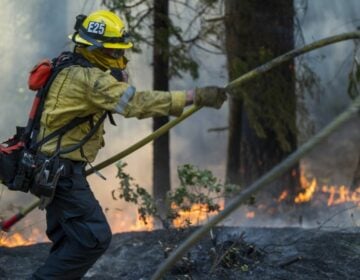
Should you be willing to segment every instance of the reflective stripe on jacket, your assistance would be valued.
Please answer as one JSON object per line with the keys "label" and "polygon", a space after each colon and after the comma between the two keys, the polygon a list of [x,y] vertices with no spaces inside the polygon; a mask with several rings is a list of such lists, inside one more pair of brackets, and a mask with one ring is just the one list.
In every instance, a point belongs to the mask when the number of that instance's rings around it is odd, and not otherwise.
{"label": "reflective stripe on jacket", "polygon": [[[66,124],[76,117],[82,117],[90,115],[94,115],[93,122],[94,124],[106,110],[115,113],[119,113],[126,117],[133,117],[142,118],[167,115],[180,116],[185,105],[186,95],[186,91],[174,91],[170,92],[160,91],[148,91],[136,92],[135,88],[126,83],[117,81],[109,72],[105,72],[95,67],[91,68],[86,68],[74,65],[63,70],[57,75],[50,88],[45,101],[45,106],[42,115],[40,132],[38,138],[40,140],[47,135]],[[103,137],[104,131],[102,124],[100,128],[95,134],[82,148],[87,159],[91,162],[95,159],[99,149],[104,146],[104,141]],[[61,142],[61,148],[69,147],[77,143],[90,131],[91,123],[83,123],[65,134]],[[53,139],[41,146],[41,151],[46,154],[50,155],[56,150],[57,139]],[[74,160],[84,161],[86,160],[81,154],[79,149],[71,153],[62,155],[63,158],[68,158]]]}

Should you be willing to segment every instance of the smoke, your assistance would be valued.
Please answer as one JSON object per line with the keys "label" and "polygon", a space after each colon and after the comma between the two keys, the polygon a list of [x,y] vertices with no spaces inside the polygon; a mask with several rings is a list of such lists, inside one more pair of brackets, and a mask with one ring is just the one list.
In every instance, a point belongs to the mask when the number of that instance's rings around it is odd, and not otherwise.
{"label": "smoke", "polygon": [[[308,62],[320,78],[323,91],[318,93],[318,96],[309,100],[307,105],[310,113],[309,117],[315,120],[315,130],[319,130],[327,124],[346,108],[351,102],[347,90],[353,57],[354,47],[354,41],[347,41],[326,47],[313,52],[306,57]],[[354,170],[359,160],[360,148],[358,144],[360,139],[360,129],[358,125],[359,119],[355,118],[330,137],[327,141],[317,148],[303,161],[308,171],[321,178],[327,178],[330,184],[341,185],[351,185],[351,181],[354,176]],[[327,1],[322,0],[318,1],[308,1],[308,9],[305,15],[302,19],[302,27],[305,43],[341,33],[355,31],[360,23],[360,18],[355,12],[360,6],[358,1],[352,0],[342,3],[332,0]]]}
{"label": "smoke", "polygon": [[[315,92],[315,96],[305,93],[305,103],[308,115],[302,115],[299,121],[299,129],[306,128],[299,131],[301,141],[307,140],[316,132],[329,123],[351,103],[347,90],[355,45],[353,41],[348,41],[335,44],[312,52],[302,58],[311,68],[320,79],[320,91]],[[325,141],[317,147],[300,162],[305,175],[318,180],[318,191],[324,185],[339,187],[343,186],[352,187],[354,177],[359,170],[357,170],[360,158],[360,136],[359,117],[356,117],[334,133]],[[227,220],[224,224],[231,225],[262,226],[305,226],[310,227],[319,226],[325,221],[326,226],[350,226],[359,225],[360,221],[359,208],[354,208],[354,204],[346,203],[335,206],[327,207],[326,203],[310,202],[300,206],[282,208],[280,204],[276,202],[266,201],[277,208],[274,214],[270,209],[262,209],[263,205],[255,204],[255,206],[242,206],[238,212]],[[299,7],[306,3],[308,8],[299,15],[300,19],[299,26],[303,39],[297,44],[301,46],[326,37],[346,32],[354,31],[359,27],[360,18],[356,12],[360,7],[360,2],[355,0],[343,2],[332,0],[305,1],[301,0],[296,0],[295,5]],[[255,210],[256,214],[254,218],[249,218],[245,215]],[[304,125],[303,121],[312,123]],[[313,131],[309,131],[309,127],[313,127]]]}
{"label": "smoke", "polygon": [[[2,1],[1,18],[0,25],[4,39],[0,44],[0,86],[2,99],[7,101],[0,104],[0,119],[1,139],[5,139],[13,134],[15,125],[25,125],[34,95],[27,88],[27,76],[30,69],[41,59],[54,57],[62,51],[71,49],[72,45],[66,36],[73,32],[74,19],[76,15],[82,13],[86,14],[100,7],[100,1],[71,1],[24,0],[20,1]],[[172,157],[171,161],[173,185],[177,186],[176,175],[176,165],[191,162],[203,167],[214,167],[216,175],[223,176],[224,170],[220,165],[225,159],[225,138],[224,134],[207,137],[206,129],[216,126],[222,126],[226,123],[225,114],[226,108],[221,111],[204,110],[182,124],[171,132]],[[152,120],[125,119],[116,115],[117,128],[106,124],[105,147],[100,153],[95,164],[121,151],[152,132]],[[111,197],[111,190],[116,189],[119,181],[115,178],[116,172],[115,167],[110,167],[102,172],[108,180],[104,181],[95,175],[89,177],[89,181],[95,194],[111,220],[119,217],[118,209],[123,216],[123,220],[127,216],[136,216],[134,208],[119,201],[113,201]],[[127,170],[136,180],[139,185],[150,188],[152,180],[152,145],[150,144],[124,159],[128,164]],[[130,61],[128,65],[130,74],[130,82],[140,90],[152,88],[151,51],[147,47],[140,55],[128,54]],[[220,78],[220,74],[225,69],[212,65],[209,61],[205,68],[200,70],[200,79],[194,83],[188,75],[182,80],[175,81],[170,85],[174,89],[187,89],[212,83],[224,85],[225,77]],[[34,199],[31,195],[8,191],[3,189],[0,205],[1,209],[9,208],[8,212],[1,212],[5,217],[17,211],[9,205],[25,205]],[[35,222],[37,226],[44,227],[44,213],[39,211],[33,211],[19,227],[28,227]],[[217,65],[223,65],[224,58],[221,58]]]}
{"label": "smoke", "polygon": [[[317,97],[309,106],[312,114],[314,113],[318,128],[322,127],[342,111],[349,104],[350,100],[347,94],[348,77],[352,60],[354,41],[349,40],[316,50],[307,55],[307,61],[320,78],[322,86],[324,87],[324,92]],[[346,1],[346,4],[333,0],[328,1],[321,0],[317,1],[308,1],[308,8],[302,20],[301,26],[306,44],[322,38],[346,32],[355,31],[360,23],[360,19],[354,11],[359,8],[359,2],[354,0]]]}
{"label": "smoke", "polygon": [[[2,39],[0,43],[0,92],[2,101],[0,105],[0,121],[1,139],[5,140],[15,133],[15,126],[25,126],[28,114],[35,94],[27,89],[27,79],[28,73],[36,62],[45,57],[51,57],[63,50],[66,44],[65,38],[67,31],[66,15],[67,7],[66,1],[61,2],[52,0],[50,1],[43,0],[31,1],[22,0],[18,1],[5,1],[3,0],[1,4],[2,8],[0,11],[1,18],[0,25],[2,32]],[[22,206],[35,199],[29,195],[7,191],[3,189],[0,202],[0,207],[2,216],[14,214],[15,210],[12,205]],[[34,211],[27,219],[38,222],[41,228],[43,217],[38,211]],[[20,227],[27,227],[24,222]]]}
{"label": "smoke", "polygon": [[[25,0],[11,1],[2,0],[0,27],[2,31],[2,39],[0,43],[0,91],[1,95],[0,112],[1,139],[5,139],[14,133],[14,125],[23,125],[26,121],[28,112],[34,95],[26,87],[27,75],[32,66],[42,58],[56,56],[60,51],[72,49],[66,35],[72,33],[75,15],[82,13],[86,14],[100,7],[101,0],[85,1]],[[173,187],[177,187],[176,168],[180,164],[191,163],[211,170],[220,178],[224,178],[225,171],[227,132],[208,133],[207,129],[227,126],[227,105],[220,110],[203,109],[175,128],[171,132],[171,166]],[[310,65],[320,77],[325,89],[323,94],[314,99],[309,98],[307,104],[310,114],[309,118],[314,119],[317,131],[343,110],[350,101],[346,93],[347,75],[350,65],[349,55],[353,46],[352,42],[346,42],[311,53],[308,57]],[[359,127],[352,122],[323,146],[304,160],[305,165],[318,176],[325,177],[337,183],[350,182],[352,168],[359,158]],[[355,12],[359,9],[360,3],[355,0],[348,0],[345,4],[335,0],[308,1],[308,9],[301,21],[301,26],[306,43],[342,32],[354,30],[360,21]],[[106,146],[100,153],[96,162],[99,162],[121,151],[150,133],[152,128],[151,120],[125,119],[116,115],[117,127],[107,125],[105,138]],[[209,85],[225,85],[227,81],[225,56],[215,56],[199,52],[194,54],[201,63],[199,80],[193,81],[187,74],[181,79],[171,80],[170,89],[188,89]],[[101,172],[107,177],[106,182],[94,175],[88,179],[103,208],[108,208],[109,218],[117,207],[124,216],[135,214],[134,208],[120,202],[112,200],[110,192],[118,186],[115,167],[111,167]],[[128,164],[127,170],[139,185],[150,188],[152,179],[152,145],[148,145],[124,159]],[[129,63],[130,81],[139,90],[152,88],[151,50],[146,47],[141,55],[131,54]],[[29,195],[21,194],[4,191],[0,203],[0,208],[5,208],[12,203],[19,205],[29,203],[33,198]],[[44,221],[43,212],[35,211],[28,218],[33,221]],[[329,156],[333,156],[333,164],[329,165]],[[339,152],[344,161],[340,161]]]}

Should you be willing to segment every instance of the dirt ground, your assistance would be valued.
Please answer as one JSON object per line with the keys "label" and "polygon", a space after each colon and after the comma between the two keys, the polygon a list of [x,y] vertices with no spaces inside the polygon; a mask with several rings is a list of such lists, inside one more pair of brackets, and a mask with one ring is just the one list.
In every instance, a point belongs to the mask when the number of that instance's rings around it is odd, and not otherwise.
{"label": "dirt ground", "polygon": [[[199,244],[192,249],[168,274],[164,279],[322,279],[360,279],[360,228],[336,229],[328,230],[293,228],[242,228],[218,227]],[[87,274],[84,279],[111,279],[144,280],[149,279],[159,265],[170,251],[194,229],[182,231],[174,230],[169,231],[159,230],[148,232],[137,232],[117,234],[113,236],[112,244],[106,253]],[[26,247],[6,248],[0,248],[0,279],[26,279],[36,267],[43,263],[49,249],[49,244],[44,243]]]}

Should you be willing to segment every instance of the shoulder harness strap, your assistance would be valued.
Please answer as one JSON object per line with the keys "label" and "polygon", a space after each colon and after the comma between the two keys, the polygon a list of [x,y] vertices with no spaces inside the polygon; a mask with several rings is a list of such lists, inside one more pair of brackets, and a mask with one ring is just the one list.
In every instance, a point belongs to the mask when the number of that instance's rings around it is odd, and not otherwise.
{"label": "shoulder harness strap", "polygon": [[[68,52],[64,52],[58,57],[52,60],[53,67],[53,71],[49,79],[44,87],[38,91],[37,96],[40,96],[40,104],[35,116],[34,120],[30,127],[27,127],[31,134],[31,138],[30,149],[35,151],[48,141],[56,137],[59,137],[58,144],[58,148],[55,154],[57,155],[69,153],[82,147],[96,132],[105,119],[107,115],[110,115],[110,112],[105,112],[95,124],[93,124],[93,115],[80,118],[75,118],[62,127],[51,133],[41,140],[37,142],[37,136],[40,129],[40,121],[44,106],[47,93],[52,83],[60,71],[65,68],[74,65],[79,65],[83,67],[93,67],[93,65],[79,54]],[[62,136],[67,132],[79,125],[88,121],[89,121],[91,129],[78,144],[68,147],[64,149],[60,149],[60,144]],[[113,117],[109,119],[113,122]]]}

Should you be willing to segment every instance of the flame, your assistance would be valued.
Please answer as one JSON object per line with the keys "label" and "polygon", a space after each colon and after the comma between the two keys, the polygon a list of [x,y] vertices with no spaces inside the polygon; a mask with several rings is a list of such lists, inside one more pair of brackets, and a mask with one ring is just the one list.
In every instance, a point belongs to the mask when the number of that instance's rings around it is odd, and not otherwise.
{"label": "flame", "polygon": [[[149,218],[146,224],[141,220],[134,215],[130,213],[117,212],[113,212],[107,215],[113,233],[117,233],[133,231],[149,231],[154,229],[154,224],[153,219]],[[45,235],[45,231],[33,226],[30,231],[22,232],[9,233],[3,232],[0,233],[0,247],[7,247],[28,246],[36,243],[48,241]],[[27,221],[26,224],[31,221]]]}
{"label": "flame", "polygon": [[0,233],[0,247],[7,247],[28,246],[36,243],[48,241],[47,237],[46,237],[44,232],[40,229],[36,227],[32,227],[31,230],[25,231],[20,233],[20,232],[9,233],[3,232]]}
{"label": "flame", "polygon": [[304,190],[304,192],[299,193],[295,198],[295,203],[302,203],[307,202],[311,200],[315,192],[317,187],[317,183],[316,179],[313,179],[310,184],[303,175],[302,177],[301,175],[300,183],[301,181],[301,185]]}
{"label": "flame", "polygon": [[352,191],[349,187],[343,185],[339,186],[331,185],[329,186],[325,184],[319,187],[317,180],[315,178],[308,180],[303,174],[300,178],[301,186],[304,190],[298,194],[295,198],[295,203],[303,203],[311,201],[316,193],[323,195],[327,198],[327,206],[332,206],[344,203],[348,203],[348,202],[360,205],[360,187]]}
{"label": "flame", "polygon": [[21,234],[17,232],[15,233],[10,235],[6,234],[2,234],[0,238],[0,247],[11,247],[24,246],[28,246],[34,244],[35,242],[36,241],[31,238],[26,238]]}
{"label": "flame", "polygon": [[326,186],[322,186],[322,192],[325,193],[329,194],[329,198],[327,202],[328,207],[329,206],[336,205],[348,202],[351,202],[360,206],[360,187],[358,187],[355,191],[351,191],[348,187],[344,186],[337,187],[333,186],[329,187],[325,185]]}
{"label": "flame", "polygon": [[[198,225],[210,218],[210,217],[215,215],[219,212],[217,211],[210,211],[208,205],[199,203],[197,204],[192,204],[189,210],[178,210],[177,212],[179,216],[175,219],[173,221],[173,226],[177,228],[183,227],[186,225]],[[220,204],[220,212],[224,207],[224,203],[222,202],[218,204]],[[176,209],[179,207],[175,204],[172,204],[172,209]]]}
{"label": "flame", "polygon": [[280,195],[278,199],[278,203],[282,202],[283,201],[287,198],[288,194],[288,191],[286,190],[284,190]]}
{"label": "flame", "polygon": [[154,220],[151,218],[148,219],[146,224],[141,220],[139,216],[137,217],[133,215],[133,216],[128,213],[122,213],[116,212],[109,215],[108,216],[109,222],[113,233],[117,233],[133,231],[150,231],[154,229]]}
{"label": "flame", "polygon": [[246,213],[246,217],[249,219],[251,219],[255,218],[255,211],[249,211]]}
{"label": "flame", "polygon": [[[146,224],[141,220],[139,216],[137,217],[121,212],[117,212],[107,213],[113,233],[117,233],[133,231],[149,231],[154,230],[155,226],[155,222],[153,218],[148,218]],[[173,226],[177,228],[183,227],[187,225],[196,225],[200,224],[205,221],[210,217],[218,213],[218,211],[210,211],[207,204],[194,204],[187,210],[181,209],[180,211],[179,208],[176,204],[172,204],[171,208],[177,212],[178,216],[173,221]],[[224,209],[224,202],[220,202],[220,210]]]}

